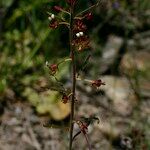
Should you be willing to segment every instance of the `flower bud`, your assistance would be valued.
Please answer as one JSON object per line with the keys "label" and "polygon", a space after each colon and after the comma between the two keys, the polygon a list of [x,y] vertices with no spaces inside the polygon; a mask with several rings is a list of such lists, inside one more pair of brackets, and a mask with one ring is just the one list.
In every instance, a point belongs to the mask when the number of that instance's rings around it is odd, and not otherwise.
{"label": "flower bud", "polygon": [[51,14],[51,18],[54,19],[55,17],[55,15],[53,14]]}
{"label": "flower bud", "polygon": [[80,36],[83,36],[85,34],[83,32],[79,32]]}
{"label": "flower bud", "polygon": [[59,12],[63,10],[63,8],[59,6],[54,6],[53,9],[57,12]]}
{"label": "flower bud", "polygon": [[47,67],[49,63],[48,62],[47,60],[45,63]]}
{"label": "flower bud", "polygon": [[102,80],[98,79],[100,80],[93,80],[92,82],[92,86],[96,87],[100,87],[101,85],[105,85],[104,81],[103,83]]}
{"label": "flower bud", "polygon": [[90,20],[94,19],[93,18],[93,16],[91,12],[90,12],[86,14],[85,13],[85,17],[84,15],[85,19]]}
{"label": "flower bud", "polygon": [[57,71],[58,69],[58,65],[56,64],[51,64],[49,67],[50,70],[53,76]]}
{"label": "flower bud", "polygon": [[80,33],[76,33],[76,36],[79,37],[80,37]]}
{"label": "flower bud", "polygon": [[57,28],[59,24],[57,20],[53,19],[50,23],[49,26],[50,28],[55,29]]}
{"label": "flower bud", "polygon": [[62,98],[62,102],[65,104],[68,102],[69,98],[66,94],[63,94]]}
{"label": "flower bud", "polygon": [[48,20],[50,20],[51,22],[52,19],[50,15],[48,18]]}

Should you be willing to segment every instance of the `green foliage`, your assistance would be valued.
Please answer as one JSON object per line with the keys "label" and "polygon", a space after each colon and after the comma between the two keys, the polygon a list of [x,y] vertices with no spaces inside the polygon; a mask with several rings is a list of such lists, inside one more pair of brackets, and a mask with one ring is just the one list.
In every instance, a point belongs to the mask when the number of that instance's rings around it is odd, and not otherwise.
{"label": "green foliage", "polygon": [[[19,1],[11,0],[9,1],[1,1],[1,5],[4,11],[3,14],[4,17],[2,21],[2,25],[3,29],[1,32],[2,39],[0,39],[0,69],[1,67],[0,76],[0,92],[4,92],[5,89],[9,87],[19,94],[18,88],[22,88],[19,86],[23,86],[21,83],[21,79],[27,74],[31,74],[35,71],[35,74],[43,74],[44,69],[45,60],[50,60],[51,63],[54,60],[56,55],[59,54],[61,43],[58,35],[60,31],[54,32],[48,28],[48,24],[46,12],[46,9],[49,9],[50,3],[49,0],[24,1]],[[42,69],[39,71],[39,67]],[[57,44],[54,42],[57,41]]]}

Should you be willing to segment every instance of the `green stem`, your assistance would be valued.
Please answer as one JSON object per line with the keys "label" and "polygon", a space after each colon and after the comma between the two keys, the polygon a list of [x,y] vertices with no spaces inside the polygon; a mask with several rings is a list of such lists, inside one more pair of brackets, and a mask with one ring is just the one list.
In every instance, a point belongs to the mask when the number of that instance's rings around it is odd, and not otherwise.
{"label": "green stem", "polygon": [[70,135],[69,146],[69,150],[72,150],[72,145],[73,139],[72,141],[73,135],[74,122],[73,124],[74,116],[75,98],[76,82],[76,70],[75,57],[74,50],[72,45],[73,33],[73,24],[74,12],[74,8],[75,7],[71,6],[70,11],[70,24],[69,35],[70,49],[72,61],[72,92],[71,107],[70,122]]}

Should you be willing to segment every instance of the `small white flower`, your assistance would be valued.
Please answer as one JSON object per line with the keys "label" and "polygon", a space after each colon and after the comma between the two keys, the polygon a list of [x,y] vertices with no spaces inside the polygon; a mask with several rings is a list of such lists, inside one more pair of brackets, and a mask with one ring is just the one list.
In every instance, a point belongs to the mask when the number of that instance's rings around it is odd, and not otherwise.
{"label": "small white flower", "polygon": [[79,32],[80,36],[83,36],[85,34],[83,32]]}
{"label": "small white flower", "polygon": [[76,34],[76,35],[78,38],[84,35],[84,33],[83,32],[79,32],[77,33]]}
{"label": "small white flower", "polygon": [[48,18],[48,20],[50,20],[51,22],[52,19],[50,15]]}
{"label": "small white flower", "polygon": [[46,65],[47,67],[49,63],[48,62],[47,60],[45,64],[46,64]]}
{"label": "small white flower", "polygon": [[51,18],[54,19],[55,17],[55,15],[53,14],[51,14]]}
{"label": "small white flower", "polygon": [[56,15],[52,14],[48,17],[48,21],[49,19],[50,21],[56,17],[54,16]]}
{"label": "small white flower", "polygon": [[80,33],[76,33],[76,36],[79,37],[80,37]]}

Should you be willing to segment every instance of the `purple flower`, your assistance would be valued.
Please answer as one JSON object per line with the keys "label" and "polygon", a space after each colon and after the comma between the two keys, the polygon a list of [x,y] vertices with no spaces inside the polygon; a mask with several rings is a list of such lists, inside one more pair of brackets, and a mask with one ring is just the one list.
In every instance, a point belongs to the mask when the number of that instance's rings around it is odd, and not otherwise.
{"label": "purple flower", "polygon": [[117,9],[120,7],[120,3],[117,1],[116,1],[112,4],[112,8]]}

